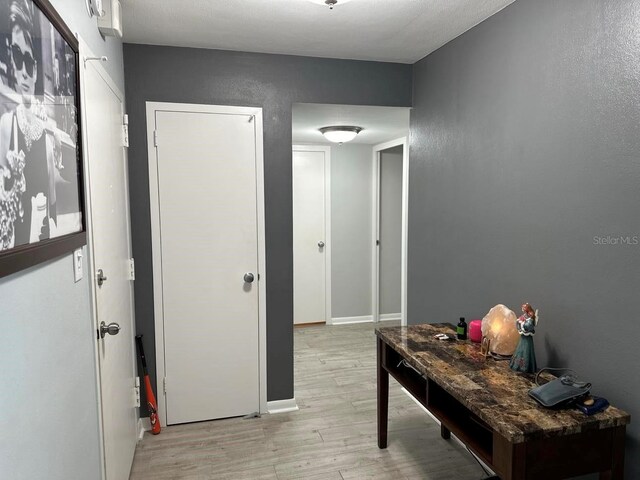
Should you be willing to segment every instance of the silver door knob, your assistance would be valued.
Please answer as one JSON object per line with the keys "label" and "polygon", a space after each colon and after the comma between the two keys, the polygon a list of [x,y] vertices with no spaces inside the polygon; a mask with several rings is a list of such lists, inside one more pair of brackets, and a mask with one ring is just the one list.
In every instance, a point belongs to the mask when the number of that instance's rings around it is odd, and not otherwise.
{"label": "silver door knob", "polygon": [[319,241],[318,243],[318,247],[321,248],[322,248],[326,245],[325,244],[323,241]]}
{"label": "silver door knob", "polygon": [[100,338],[104,338],[106,334],[113,335],[117,335],[121,329],[121,328],[118,323],[113,322],[107,325],[103,320],[100,325]]}
{"label": "silver door knob", "polygon": [[97,278],[97,280],[98,286],[102,286],[104,282],[108,281],[107,280],[107,276],[104,273],[102,269],[99,269],[96,276]]}
{"label": "silver door knob", "polygon": [[249,272],[247,274],[246,272],[243,278],[244,278],[244,282],[248,283],[252,283],[254,281],[254,277],[253,273]]}

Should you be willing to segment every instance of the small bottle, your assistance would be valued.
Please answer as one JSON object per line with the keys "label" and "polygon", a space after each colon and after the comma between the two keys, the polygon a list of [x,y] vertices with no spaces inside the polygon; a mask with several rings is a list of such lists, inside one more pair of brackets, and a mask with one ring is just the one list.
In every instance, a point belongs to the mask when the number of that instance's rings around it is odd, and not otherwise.
{"label": "small bottle", "polygon": [[464,317],[460,317],[460,320],[457,326],[456,331],[457,336],[458,340],[466,340],[467,338],[467,329],[468,327]]}

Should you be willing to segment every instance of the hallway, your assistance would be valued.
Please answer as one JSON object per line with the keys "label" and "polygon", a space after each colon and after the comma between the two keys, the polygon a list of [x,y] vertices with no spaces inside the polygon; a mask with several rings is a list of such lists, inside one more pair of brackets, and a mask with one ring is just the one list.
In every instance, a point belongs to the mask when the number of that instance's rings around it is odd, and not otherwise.
{"label": "hallway", "polygon": [[391,379],[389,413],[389,445],[387,450],[379,450],[376,442],[376,389],[374,324],[367,323],[341,326],[317,326],[296,328],[294,332],[295,352],[295,394],[300,410],[296,412],[264,416],[258,419],[237,418],[167,427],[157,438],[147,433],[138,445],[131,476],[131,480],[164,479],[303,479],[307,480],[390,479],[476,480],[483,477],[483,472],[470,455],[457,443],[441,440],[439,427],[412,401],[402,392],[398,384]]}

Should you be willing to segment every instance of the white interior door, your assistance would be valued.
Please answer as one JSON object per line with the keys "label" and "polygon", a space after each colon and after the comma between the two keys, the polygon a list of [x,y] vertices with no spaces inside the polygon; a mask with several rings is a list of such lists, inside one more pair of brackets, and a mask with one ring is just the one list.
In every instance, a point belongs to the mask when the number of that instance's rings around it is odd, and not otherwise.
{"label": "white interior door", "polygon": [[101,322],[118,324],[121,330],[115,335],[107,335],[98,341],[98,352],[102,413],[104,456],[107,480],[123,480],[128,479],[137,440],[137,423],[134,392],[135,375],[133,297],[129,266],[131,256],[127,164],[127,159],[122,138],[123,105],[120,95],[104,72],[95,62],[86,62],[83,75],[84,82],[86,145],[90,196],[92,259],[94,271],[102,270],[107,279],[100,286],[94,277],[96,316],[99,328]]}
{"label": "white interior door", "polygon": [[293,246],[294,268],[294,325],[325,322],[328,317],[327,306],[327,257],[328,243],[326,223],[327,213],[326,185],[328,181],[327,168],[329,160],[329,147],[295,146],[293,150]]}
{"label": "white interior door", "polygon": [[257,147],[256,121],[252,115],[242,114],[155,110],[157,173],[161,254],[161,283],[164,344],[165,405],[167,424],[174,424],[244,415],[260,410],[259,369],[259,329]]}

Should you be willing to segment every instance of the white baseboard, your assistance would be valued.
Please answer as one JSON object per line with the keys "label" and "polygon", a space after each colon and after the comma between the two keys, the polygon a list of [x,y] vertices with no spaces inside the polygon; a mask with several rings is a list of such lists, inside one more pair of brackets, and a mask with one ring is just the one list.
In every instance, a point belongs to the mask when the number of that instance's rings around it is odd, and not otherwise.
{"label": "white baseboard", "polygon": [[343,317],[331,318],[331,324],[334,325],[357,324],[358,323],[368,323],[373,322],[373,315],[363,315],[365,316]]}
{"label": "white baseboard", "polygon": [[145,431],[151,431],[151,427],[150,420],[148,417],[142,417],[138,419],[138,438],[140,441],[143,437]]}
{"label": "white baseboard", "polygon": [[267,401],[267,410],[269,414],[274,414],[292,412],[299,410],[295,398],[290,399],[271,401]]}
{"label": "white baseboard", "polygon": [[[363,316],[343,317],[331,318],[331,325],[341,325],[363,323],[369,323],[373,322],[373,315],[365,315]],[[397,321],[401,320],[401,313],[391,313],[389,314],[379,314],[379,321]]]}
{"label": "white baseboard", "polygon": [[[405,388],[401,388],[402,391],[422,409],[426,413],[439,425],[441,425],[441,422]],[[490,467],[472,452],[470,452],[484,467],[485,469],[493,475],[496,475]],[[453,440],[464,448],[467,449],[466,445],[457,437],[451,432],[451,437]]]}

